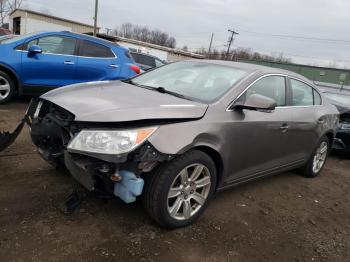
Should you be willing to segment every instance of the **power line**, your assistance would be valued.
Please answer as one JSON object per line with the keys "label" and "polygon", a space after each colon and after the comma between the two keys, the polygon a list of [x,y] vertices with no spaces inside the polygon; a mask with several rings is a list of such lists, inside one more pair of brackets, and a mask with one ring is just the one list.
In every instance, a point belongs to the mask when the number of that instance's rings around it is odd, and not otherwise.
{"label": "power line", "polygon": [[350,40],[340,39],[325,38],[311,37],[294,35],[276,34],[266,33],[256,32],[244,30],[239,30],[242,32],[253,34],[261,36],[268,36],[275,37],[292,39],[305,40],[319,41],[328,42],[332,42],[345,43],[350,44]]}
{"label": "power line", "polygon": [[[323,42],[329,44],[340,44],[342,45],[347,44],[345,45],[350,44],[350,40],[342,39],[330,38],[314,37],[310,36],[292,35],[282,34],[266,33],[258,32],[247,30],[238,30],[241,32],[254,35],[257,37],[272,37],[285,39],[300,40],[308,40],[312,41]],[[189,39],[202,38],[201,34],[208,34],[212,32],[208,31],[205,31],[207,32],[198,32],[186,33],[182,35],[176,35],[174,36],[178,38]],[[215,30],[211,31],[216,34],[222,34],[225,32],[223,31],[213,31]]]}
{"label": "power line", "polygon": [[[339,62],[345,62],[349,63],[350,61],[350,60],[342,59],[328,58],[324,58],[308,56],[295,54],[283,52],[267,50],[268,49],[263,49],[259,48],[255,49],[251,48],[244,48],[246,49],[250,49],[254,52],[260,52],[276,53],[280,53],[287,56],[292,56],[302,58],[318,60],[325,60],[329,61],[333,60]],[[240,48],[239,46],[235,46],[236,48]]]}

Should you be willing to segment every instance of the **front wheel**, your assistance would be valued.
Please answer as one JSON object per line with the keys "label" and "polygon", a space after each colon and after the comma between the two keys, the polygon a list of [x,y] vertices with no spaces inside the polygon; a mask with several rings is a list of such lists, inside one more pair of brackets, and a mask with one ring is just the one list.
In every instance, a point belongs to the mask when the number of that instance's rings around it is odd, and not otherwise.
{"label": "front wheel", "polygon": [[330,142],[328,138],[329,137],[323,136],[319,142],[317,147],[314,151],[308,162],[300,169],[300,171],[304,176],[313,178],[314,177],[318,176],[321,172],[325,164],[330,151]]}
{"label": "front wheel", "polygon": [[177,228],[186,226],[192,223],[199,218],[207,206],[208,202],[214,193],[216,185],[216,168],[212,159],[206,153],[195,150],[187,153],[158,168],[155,172],[147,175],[146,179],[145,190],[143,196],[143,201],[145,209],[150,215],[154,219],[161,225],[168,228]]}
{"label": "front wheel", "polygon": [[7,102],[11,100],[15,94],[16,90],[15,85],[13,81],[9,75],[2,71],[0,71],[0,104],[2,104]]}

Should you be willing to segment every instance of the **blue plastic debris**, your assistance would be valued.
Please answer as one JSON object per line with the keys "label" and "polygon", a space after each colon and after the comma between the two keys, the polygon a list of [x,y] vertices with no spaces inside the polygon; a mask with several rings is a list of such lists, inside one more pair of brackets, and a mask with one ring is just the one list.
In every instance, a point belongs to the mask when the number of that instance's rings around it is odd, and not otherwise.
{"label": "blue plastic debris", "polygon": [[141,195],[143,188],[144,184],[144,180],[141,178],[136,177],[136,175],[132,172],[123,170],[119,172],[119,174],[122,178],[121,182],[115,184],[114,189],[114,195],[120,198],[126,203],[131,203],[135,201],[137,196]]}

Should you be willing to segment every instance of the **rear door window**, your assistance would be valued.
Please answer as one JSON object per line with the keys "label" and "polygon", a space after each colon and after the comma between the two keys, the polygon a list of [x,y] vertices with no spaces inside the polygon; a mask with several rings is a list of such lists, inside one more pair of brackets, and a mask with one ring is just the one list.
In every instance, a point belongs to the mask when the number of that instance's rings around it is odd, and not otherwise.
{"label": "rear door window", "polygon": [[276,101],[278,107],[279,106],[286,106],[286,82],[285,77],[281,76],[268,76],[259,80],[255,83],[246,91],[245,98],[246,99],[250,96],[254,94],[258,94],[272,99]]}
{"label": "rear door window", "polygon": [[314,92],[312,87],[300,81],[291,78],[292,101],[292,106],[310,106],[314,105]]}
{"label": "rear door window", "polygon": [[111,49],[105,46],[91,42],[92,41],[83,40],[80,47],[79,51],[79,55],[82,56],[86,57],[99,58],[113,58],[115,57],[113,51],[112,53]]}

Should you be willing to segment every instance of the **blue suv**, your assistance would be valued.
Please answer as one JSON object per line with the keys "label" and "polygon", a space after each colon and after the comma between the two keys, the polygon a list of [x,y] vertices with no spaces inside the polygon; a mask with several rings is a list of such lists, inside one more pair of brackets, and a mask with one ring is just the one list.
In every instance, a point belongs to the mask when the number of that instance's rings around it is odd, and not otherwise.
{"label": "blue suv", "polygon": [[135,63],[128,50],[115,43],[85,35],[68,32],[47,32],[28,35],[0,38],[0,104],[8,101],[15,95],[32,95],[41,94],[49,90],[62,86],[84,82],[110,80],[126,79],[134,76],[140,73],[140,69]]}

